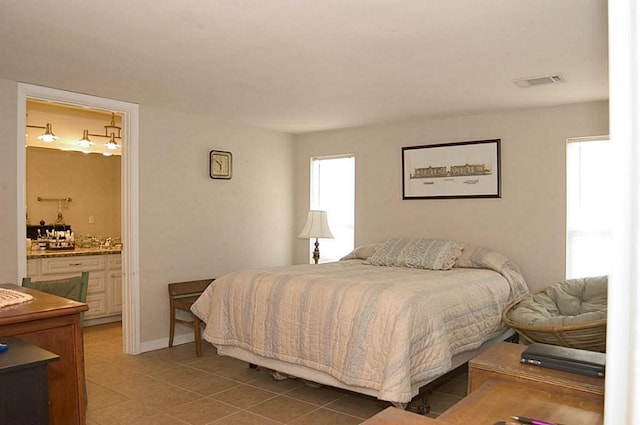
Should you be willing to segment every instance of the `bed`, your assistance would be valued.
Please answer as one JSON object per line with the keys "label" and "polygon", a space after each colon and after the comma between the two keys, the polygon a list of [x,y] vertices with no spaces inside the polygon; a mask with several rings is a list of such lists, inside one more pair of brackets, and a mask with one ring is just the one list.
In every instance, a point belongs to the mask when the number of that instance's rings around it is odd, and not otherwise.
{"label": "bed", "polygon": [[368,395],[403,407],[419,392],[421,387],[463,363],[481,351],[507,337],[511,331],[501,321],[502,310],[514,300],[528,292],[528,288],[517,266],[508,258],[493,250],[445,240],[392,238],[383,243],[361,246],[338,262],[313,265],[301,265],[237,271],[218,278],[194,303],[192,311],[207,324],[202,337],[217,348],[218,354],[231,356],[287,375]]}

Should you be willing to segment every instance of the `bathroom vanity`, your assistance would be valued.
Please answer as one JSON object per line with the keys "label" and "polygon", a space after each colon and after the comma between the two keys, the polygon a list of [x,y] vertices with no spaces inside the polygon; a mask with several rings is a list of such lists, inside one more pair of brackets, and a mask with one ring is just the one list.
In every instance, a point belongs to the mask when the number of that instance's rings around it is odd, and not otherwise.
{"label": "bathroom vanity", "polygon": [[122,288],[121,249],[77,248],[71,251],[28,251],[27,256],[27,274],[33,281],[60,279],[77,275],[84,271],[89,272],[89,283],[87,297],[87,303],[89,308],[84,317],[86,325],[106,323],[121,320],[122,306]]}

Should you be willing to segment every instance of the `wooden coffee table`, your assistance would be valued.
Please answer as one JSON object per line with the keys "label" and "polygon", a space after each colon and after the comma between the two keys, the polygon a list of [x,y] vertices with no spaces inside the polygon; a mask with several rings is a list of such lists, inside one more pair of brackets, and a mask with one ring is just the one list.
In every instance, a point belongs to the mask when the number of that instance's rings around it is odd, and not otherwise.
{"label": "wooden coffee table", "polygon": [[468,363],[468,395],[441,415],[438,419],[454,424],[464,424],[491,425],[499,421],[508,421],[510,416],[523,416],[541,419],[549,422],[588,425],[599,425],[603,424],[604,398],[604,379],[530,365],[520,363],[520,355],[527,346],[511,343],[500,343],[479,355]]}
{"label": "wooden coffee table", "polygon": [[604,398],[604,379],[602,378],[588,376],[521,363],[520,357],[526,346],[521,344],[505,343],[500,343],[477,356],[469,362],[468,373],[468,394],[472,393],[482,386],[486,381],[498,379],[521,384],[530,388],[546,390],[588,398],[603,402]]}
{"label": "wooden coffee table", "polygon": [[539,367],[520,363],[520,354],[526,348],[523,344],[501,343],[484,352],[469,362],[469,369],[468,395],[436,419],[426,417],[394,408],[389,408],[364,422],[363,425],[492,425],[500,421],[509,421],[510,416],[525,416],[558,423],[588,425],[602,425],[604,408],[604,379]]}
{"label": "wooden coffee table", "polygon": [[448,425],[447,423],[440,420],[431,418],[414,413],[408,412],[394,407],[390,407],[361,423],[361,425]]}
{"label": "wooden coffee table", "polygon": [[463,399],[441,415],[438,419],[454,425],[492,425],[499,421],[509,421],[510,416],[522,416],[540,419],[554,423],[589,425],[603,425],[604,402],[576,395],[568,395],[558,391],[538,389],[519,383],[496,379],[487,381],[475,391]]}

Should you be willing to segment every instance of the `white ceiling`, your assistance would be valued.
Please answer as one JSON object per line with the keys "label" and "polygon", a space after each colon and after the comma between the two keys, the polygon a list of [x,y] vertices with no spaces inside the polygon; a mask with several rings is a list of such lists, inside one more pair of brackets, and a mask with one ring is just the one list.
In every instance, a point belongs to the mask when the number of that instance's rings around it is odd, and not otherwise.
{"label": "white ceiling", "polygon": [[[436,117],[608,99],[607,30],[607,0],[180,0],[119,0],[0,0],[0,78],[179,110],[291,133],[355,126],[419,116]],[[558,73],[566,77],[566,83],[520,89],[513,83],[513,79]]]}

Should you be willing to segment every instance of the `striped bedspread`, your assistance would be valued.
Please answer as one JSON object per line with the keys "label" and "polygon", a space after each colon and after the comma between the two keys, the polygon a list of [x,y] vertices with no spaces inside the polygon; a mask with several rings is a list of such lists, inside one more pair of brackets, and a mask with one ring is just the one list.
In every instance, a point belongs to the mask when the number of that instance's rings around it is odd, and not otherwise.
{"label": "striped bedspread", "polygon": [[452,356],[480,346],[484,341],[500,334],[504,329],[500,315],[510,301],[526,291],[524,280],[483,268],[477,263],[447,271],[436,271],[398,267],[383,267],[363,264],[362,260],[347,260],[328,264],[295,266],[233,272],[217,279],[194,304],[192,311],[207,323],[203,338],[216,346],[237,346],[261,356],[308,367],[329,374],[347,385],[369,388],[378,392],[381,399],[401,403],[410,401],[413,395],[411,385],[441,375],[450,369]]}

